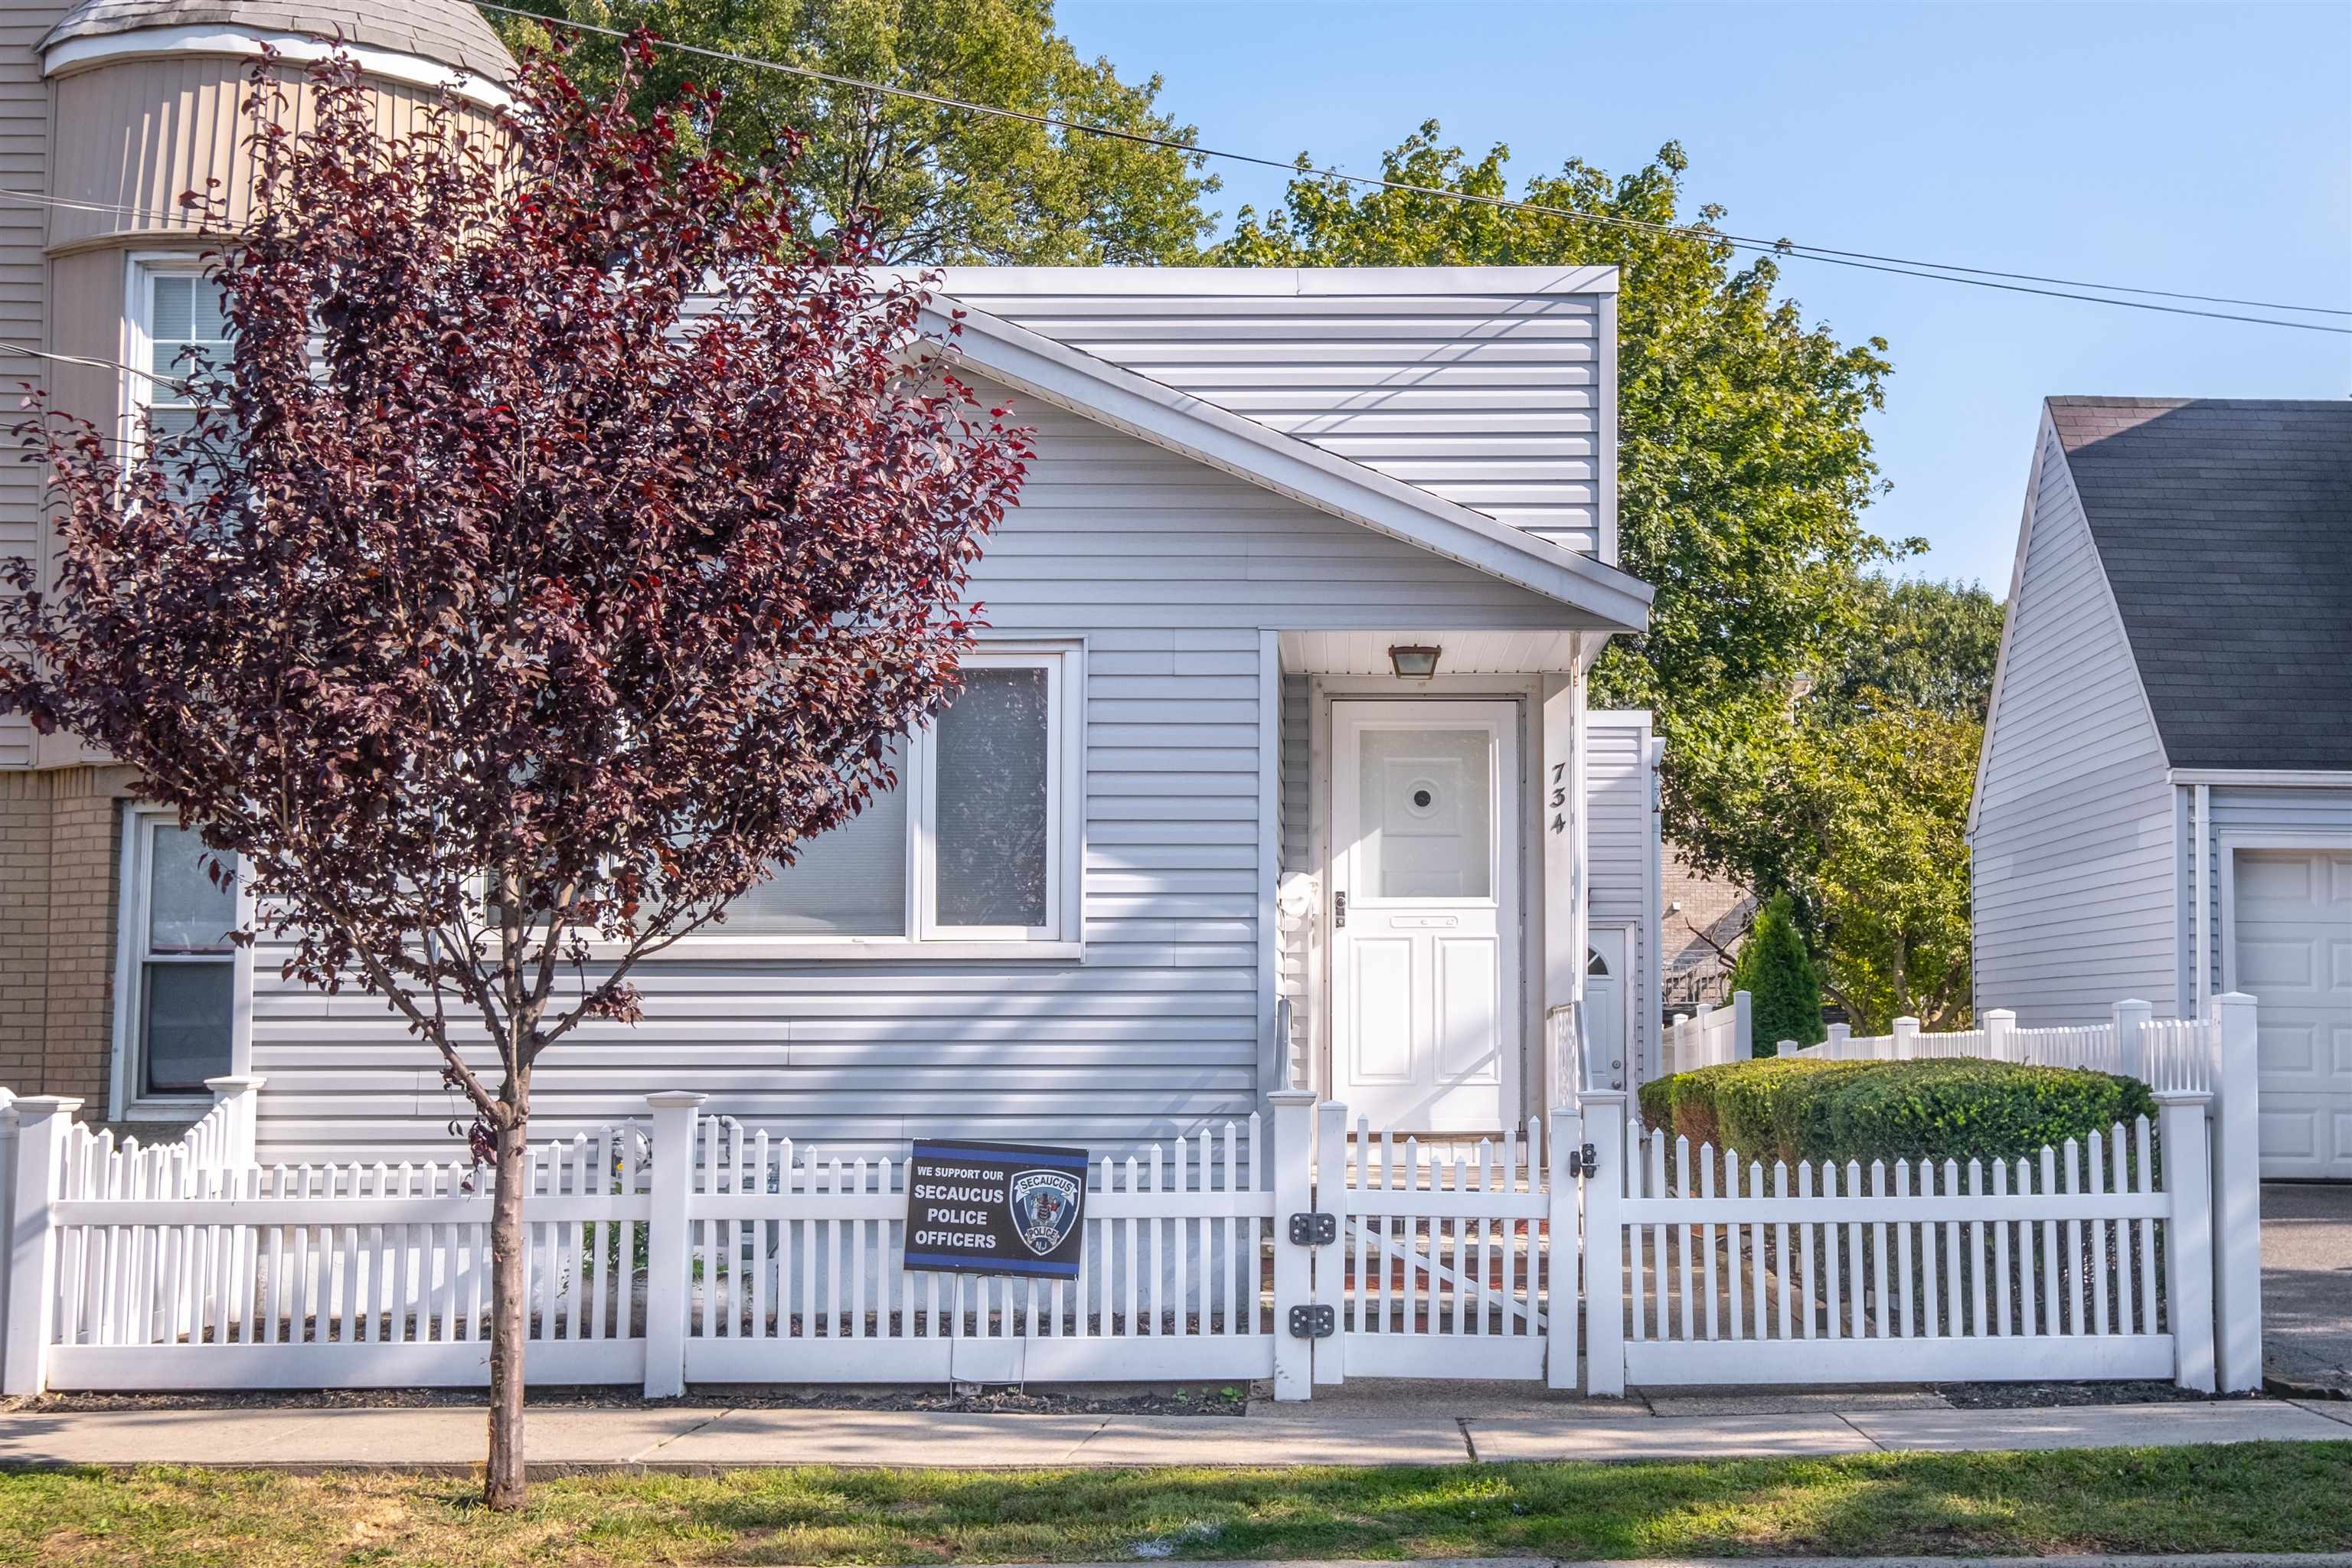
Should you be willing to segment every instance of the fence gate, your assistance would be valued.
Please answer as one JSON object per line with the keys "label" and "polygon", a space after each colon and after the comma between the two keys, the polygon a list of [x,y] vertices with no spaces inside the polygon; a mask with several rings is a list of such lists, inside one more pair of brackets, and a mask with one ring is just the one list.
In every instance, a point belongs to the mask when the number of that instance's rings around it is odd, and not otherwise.
{"label": "fence gate", "polygon": [[[1314,1213],[1286,1223],[1314,1244],[1312,1306],[1284,1327],[1314,1339],[1314,1382],[1328,1385],[1347,1376],[1546,1380],[1570,1387],[1576,1381],[1577,1281],[1575,1150],[1549,1148],[1543,1117],[1493,1140],[1431,1142],[1372,1131],[1361,1118],[1350,1129],[1345,1106],[1328,1103],[1318,1109]],[[1571,1116],[1553,1128],[1574,1137]]]}

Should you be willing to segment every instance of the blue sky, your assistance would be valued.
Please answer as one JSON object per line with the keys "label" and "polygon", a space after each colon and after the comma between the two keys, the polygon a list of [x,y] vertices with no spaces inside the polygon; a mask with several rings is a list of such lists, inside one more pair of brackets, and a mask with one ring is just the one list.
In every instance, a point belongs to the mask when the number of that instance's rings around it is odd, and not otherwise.
{"label": "blue sky", "polygon": [[[1727,227],[1829,246],[2152,287],[2352,309],[2352,5],[1715,5],[1291,3],[1287,0],[1060,0],[1059,24],[1082,52],[1108,55],[1127,79],[1164,75],[1163,104],[1212,145],[1378,174],[1380,154],[1427,118],[1474,152],[1506,142],[1519,178],[1575,154],[1619,174],[1678,139],[1689,154],[1688,196],[1727,206]],[[2337,397],[2352,393],[2352,339],[2095,307],[1789,261],[1785,288],[1843,338],[1886,337],[1896,372],[1872,432],[1892,491],[1871,512],[1877,531],[1930,542],[1901,572],[1973,579],[2005,595],[2039,399],[2048,394]],[[1223,212],[1279,197],[1278,174],[1223,163]]]}

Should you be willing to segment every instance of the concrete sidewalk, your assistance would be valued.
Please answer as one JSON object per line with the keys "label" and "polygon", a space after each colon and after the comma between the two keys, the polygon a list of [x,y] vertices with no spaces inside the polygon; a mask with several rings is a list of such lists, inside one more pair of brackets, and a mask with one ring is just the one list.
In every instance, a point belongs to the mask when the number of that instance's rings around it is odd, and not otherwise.
{"label": "concrete sidewalk", "polygon": [[[2270,1400],[1994,1410],[1868,1404],[1745,1413],[1716,1407],[1685,1415],[1655,1415],[1638,1405],[1565,1400],[1445,1415],[1443,1405],[1413,1414],[1361,1408],[1316,1415],[1311,1405],[1246,1416],[992,1415],[749,1408],[541,1408],[530,1411],[528,1439],[534,1469],[546,1474],[607,1469],[715,1470],[808,1464],[933,1468],[1378,1466],[1544,1460],[1612,1461],[1914,1451],[1996,1450],[2181,1445],[2282,1439],[2352,1440],[2352,1405]],[[0,1467],[170,1464],[299,1469],[388,1468],[467,1469],[479,1461],[486,1432],[479,1406],[10,1413],[0,1416]]]}

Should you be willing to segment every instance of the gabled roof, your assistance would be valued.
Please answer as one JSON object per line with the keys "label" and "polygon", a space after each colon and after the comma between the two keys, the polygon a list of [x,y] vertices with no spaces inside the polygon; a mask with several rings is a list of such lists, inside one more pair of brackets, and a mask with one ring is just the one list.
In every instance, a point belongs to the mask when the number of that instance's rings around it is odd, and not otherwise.
{"label": "gabled roof", "polygon": [[1186,393],[944,296],[933,303],[937,314],[961,311],[961,332],[954,341],[959,354],[982,374],[1058,406],[1166,447],[1292,499],[1463,563],[1581,611],[1592,630],[1640,630],[1646,625],[1652,588],[1629,574]]}
{"label": "gabled roof", "polygon": [[2051,397],[2050,416],[2121,617],[2169,764],[2175,768],[2329,770],[2352,768],[2352,402]]}

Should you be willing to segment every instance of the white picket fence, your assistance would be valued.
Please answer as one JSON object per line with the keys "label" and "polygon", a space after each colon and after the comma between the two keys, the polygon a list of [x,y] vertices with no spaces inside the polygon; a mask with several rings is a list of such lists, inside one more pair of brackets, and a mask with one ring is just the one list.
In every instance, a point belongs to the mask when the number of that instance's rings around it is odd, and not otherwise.
{"label": "white picket fence", "polygon": [[1963,1057],[2094,1070],[2137,1078],[2159,1093],[2184,1091],[2209,1096],[2207,1163],[2214,1237],[2211,1290],[2217,1333],[2217,1374],[2221,1389],[2240,1392],[2262,1386],[2259,1104],[2255,997],[2234,992],[2210,999],[2203,1017],[2157,1019],[2146,1000],[2127,999],[2115,1004],[2106,1023],[2087,1026],[2019,1028],[2012,1009],[1990,1008],[1978,1029],[1923,1034],[1915,1018],[1895,1018],[1887,1036],[1855,1037],[1837,1025],[1822,1044],[1793,1053],[1838,1059],[1909,1059]]}
{"label": "white picket fence", "polygon": [[1587,1108],[1601,1174],[1585,1191],[1589,1389],[1617,1394],[1628,1384],[1654,1385],[2171,1377],[2189,1388],[2214,1388],[2204,1095],[2179,1091],[2162,1097],[2163,1184],[2159,1186],[2148,1119],[2040,1152],[2038,1161],[1885,1162],[1765,1166],[1623,1119],[1595,1101]]}
{"label": "white picket fence", "polygon": [[1727,1006],[1701,1004],[1694,1014],[1679,1014],[1666,1025],[1664,1038],[1664,1048],[1661,1077],[1750,1058],[1753,1054],[1752,1000],[1749,992],[1737,991]]}
{"label": "white picket fence", "polygon": [[[700,1160],[684,1194],[656,1193],[665,1218],[682,1196],[683,1232],[692,1256],[677,1375],[685,1382],[988,1382],[1268,1378],[1275,1370],[1275,1336],[1261,1279],[1276,1198],[1261,1183],[1262,1118],[1255,1116],[1118,1160],[1105,1156],[1089,1168],[1078,1279],[1069,1282],[908,1271],[904,1267],[905,1163],[889,1159],[842,1158],[718,1118],[698,1117]],[[656,1099],[656,1149],[695,1147],[684,1096]],[[676,1247],[656,1247],[653,1277],[675,1279],[682,1272]]]}
{"label": "white picket fence", "polygon": [[[2227,996],[2206,1021],[2126,1020],[2112,1044],[1989,1026],[1970,1047],[2132,1062],[2160,1094],[2162,1119],[2026,1161],[1784,1170],[1644,1134],[1613,1089],[1488,1139],[1422,1141],[1378,1131],[1299,1089],[1276,1091],[1265,1112],[1090,1166],[1081,1276],[1058,1283],[912,1272],[904,1268],[905,1163],[777,1139],[678,1091],[648,1096],[646,1120],[532,1147],[527,1180],[527,1374],[539,1384],[635,1384],[657,1396],[699,1383],[1270,1381],[1281,1399],[1352,1376],[1545,1380],[1605,1394],[1633,1384],[2153,1376],[2234,1389],[2259,1386],[2260,1302],[2232,1272],[2260,1240],[2252,1137],[2235,1142],[2226,1118],[2252,1105],[2252,1002]],[[488,1380],[488,1174],[461,1165],[255,1164],[256,1079],[221,1079],[215,1109],[182,1141],[144,1148],[75,1123],[75,1100],[36,1096],[0,1108],[8,1227],[0,1390],[460,1386]],[[1913,1055],[1953,1048],[1916,1036]]]}

